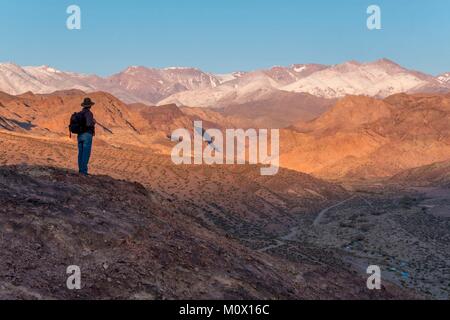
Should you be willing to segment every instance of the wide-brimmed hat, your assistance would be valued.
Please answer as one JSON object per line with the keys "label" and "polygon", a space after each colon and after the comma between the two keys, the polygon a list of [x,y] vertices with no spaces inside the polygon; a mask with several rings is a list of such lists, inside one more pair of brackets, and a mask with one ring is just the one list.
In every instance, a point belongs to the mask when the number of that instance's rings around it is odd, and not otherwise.
{"label": "wide-brimmed hat", "polygon": [[85,98],[82,104],[80,105],[83,107],[91,107],[96,104],[89,98]]}

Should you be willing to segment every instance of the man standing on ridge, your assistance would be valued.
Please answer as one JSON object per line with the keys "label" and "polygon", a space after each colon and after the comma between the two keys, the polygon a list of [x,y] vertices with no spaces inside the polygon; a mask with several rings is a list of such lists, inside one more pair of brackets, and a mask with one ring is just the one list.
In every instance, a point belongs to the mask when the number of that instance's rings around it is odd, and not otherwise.
{"label": "man standing on ridge", "polygon": [[74,133],[78,135],[78,159],[79,173],[83,175],[88,175],[88,165],[90,158],[92,148],[93,136],[95,136],[95,126],[96,122],[93,115],[91,111],[91,107],[96,104],[89,98],[85,98],[81,105],[83,108],[81,112],[76,113],[72,115],[69,128],[71,133]]}

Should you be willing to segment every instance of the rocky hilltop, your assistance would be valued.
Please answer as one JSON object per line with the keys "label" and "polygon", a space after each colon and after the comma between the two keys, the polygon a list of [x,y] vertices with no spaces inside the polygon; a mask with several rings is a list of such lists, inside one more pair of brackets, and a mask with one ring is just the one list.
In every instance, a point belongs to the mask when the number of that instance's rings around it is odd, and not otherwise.
{"label": "rocky hilltop", "polygon": [[349,96],[338,101],[336,105],[316,119],[309,122],[302,122],[283,131],[281,135],[282,146],[281,157],[282,166],[303,172],[311,173],[323,177],[336,179],[381,178],[390,177],[405,170],[448,160],[450,153],[450,133],[448,124],[450,119],[450,95],[398,94],[381,100],[363,96]]}
{"label": "rocky hilltop", "polygon": [[[176,210],[169,210],[159,195],[139,184],[113,179],[107,176],[81,177],[70,171],[52,168],[33,166],[0,167],[0,255],[0,298],[47,299],[175,299],[179,298],[232,299],[273,299],[394,298],[405,293],[389,285],[376,293],[364,289],[364,279],[337,266],[323,266],[289,261],[250,249],[231,236],[202,226],[191,217]],[[82,272],[82,290],[71,291],[66,288],[66,268],[70,265],[79,265]]]}

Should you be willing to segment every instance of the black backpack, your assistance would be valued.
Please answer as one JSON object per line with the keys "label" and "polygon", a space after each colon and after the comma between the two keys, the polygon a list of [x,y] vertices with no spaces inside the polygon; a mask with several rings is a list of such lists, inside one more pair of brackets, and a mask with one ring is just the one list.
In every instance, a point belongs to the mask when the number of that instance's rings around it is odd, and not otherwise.
{"label": "black backpack", "polygon": [[77,112],[79,113],[75,113],[71,116],[70,121],[69,127],[70,135],[73,133],[74,134],[80,134],[84,132],[85,123],[85,119],[83,114],[81,113],[83,112]]}

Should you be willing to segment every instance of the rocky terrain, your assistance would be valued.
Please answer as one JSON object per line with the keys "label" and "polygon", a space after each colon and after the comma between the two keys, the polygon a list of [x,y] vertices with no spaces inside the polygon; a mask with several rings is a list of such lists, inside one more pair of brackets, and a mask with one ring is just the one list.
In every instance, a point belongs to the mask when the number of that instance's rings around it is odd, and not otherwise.
{"label": "rocky terrain", "polygon": [[[450,98],[447,94],[400,94],[381,99],[359,96],[348,96],[330,105],[328,100],[298,93],[267,101],[267,105],[245,104],[218,109],[179,107],[173,104],[153,107],[138,103],[126,104],[109,93],[97,92],[90,94],[98,124],[91,164],[92,177],[83,178],[76,175],[76,142],[68,136],[67,122],[86,94],[78,89],[44,94],[26,93],[16,96],[0,92],[0,240],[0,298],[77,298],[176,299],[180,298],[345,299],[448,298],[449,250],[448,246],[450,198],[448,191],[449,120]],[[256,124],[269,125],[271,120],[288,127],[281,131],[281,168],[276,176],[261,176],[258,165],[207,166],[195,165],[175,166],[168,156],[173,145],[169,138],[171,132],[180,127],[191,129],[193,120],[202,120],[205,127],[223,128],[244,127]],[[65,288],[65,267],[78,263],[85,272],[82,291],[72,292]],[[383,269],[383,290],[374,292],[366,289],[366,268],[374,263]],[[284,117],[275,118],[270,106],[277,101],[285,106]],[[307,121],[297,119],[307,117],[308,103],[317,107],[317,118]],[[301,94],[306,102],[296,99]]]}
{"label": "rocky terrain", "polygon": [[[139,182],[149,187],[169,202],[179,203],[181,210],[206,224],[246,237],[252,236],[269,237],[287,229],[293,221],[294,215],[314,210],[347,196],[347,192],[341,187],[307,175],[283,169],[274,177],[261,177],[258,166],[174,166],[169,157],[138,147],[114,147],[105,143],[98,143],[94,147],[91,168],[93,173],[107,175],[116,178]],[[65,140],[50,140],[19,135],[4,134],[0,133],[0,144],[3,151],[0,155],[0,165],[27,164],[50,165],[66,168],[76,168],[76,145]],[[235,199],[234,203],[229,201]]]}
{"label": "rocky terrain", "polygon": [[403,171],[396,175],[391,178],[390,181],[406,185],[408,184],[412,184],[416,186],[431,186],[442,187],[446,188],[450,187],[450,161],[445,161],[443,162],[437,162],[432,164],[410,169]]}
{"label": "rocky terrain", "polygon": [[[0,299],[130,299],[308,299],[368,299],[413,297],[412,294],[386,283],[381,291],[370,291],[365,288],[364,278],[337,265],[319,264],[307,261],[292,261],[254,250],[238,237],[205,224],[202,220],[179,209],[188,205],[187,200],[164,198],[157,192],[140,184],[117,180],[104,176],[81,177],[70,171],[52,168],[20,165],[0,168],[0,250],[2,258],[0,262]],[[71,291],[66,288],[66,268],[70,265],[79,265],[82,271],[82,290]],[[197,215],[207,212],[190,202],[189,207]]]}
{"label": "rocky terrain", "polygon": [[382,100],[361,96],[349,96],[340,100],[327,112],[312,121],[299,123],[281,133],[282,138],[281,162],[284,167],[332,179],[387,178],[406,170],[448,160],[450,153],[449,145],[450,135],[448,124],[450,117],[450,95],[432,95],[418,94],[414,95],[398,94]]}
{"label": "rocky terrain", "polygon": [[[149,106],[142,104],[126,104],[108,93],[96,92],[89,95],[96,101],[95,111],[98,122],[97,138],[103,143],[115,145],[131,145],[135,147],[144,147],[158,154],[169,155],[173,144],[169,138],[174,129],[183,128],[193,131],[194,120],[201,120],[205,128],[248,128],[288,126],[280,132],[281,160],[282,167],[328,179],[388,178],[406,170],[448,161],[450,134],[447,124],[450,118],[450,96],[446,94],[397,94],[381,100],[363,96],[348,96],[333,103],[312,96],[301,94],[302,98],[287,96],[278,100],[269,100],[262,104],[243,104],[215,110],[200,108],[180,108],[175,105]],[[0,128],[8,132],[14,132],[48,139],[65,140],[68,135],[67,124],[71,114],[79,109],[80,102],[86,94],[77,90],[40,95],[29,93],[18,96],[12,96],[4,93],[0,93]],[[317,114],[317,118],[309,121],[301,120],[310,118]],[[284,112],[277,112],[277,108]]]}
{"label": "rocky terrain", "polygon": [[288,259],[303,260],[308,257],[305,253],[316,252],[322,260],[337,259],[340,265],[363,272],[369,264],[380,266],[384,279],[403,287],[413,289],[421,295],[437,299],[448,300],[450,296],[450,281],[449,275],[450,249],[448,243],[450,235],[450,194],[449,189],[431,187],[423,188],[412,185],[404,186],[366,183],[353,184],[352,195],[340,202],[324,209],[319,213],[300,215],[297,224],[288,232],[274,239],[272,243],[259,250],[269,252]]}

